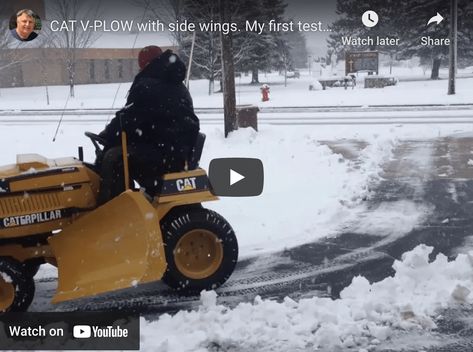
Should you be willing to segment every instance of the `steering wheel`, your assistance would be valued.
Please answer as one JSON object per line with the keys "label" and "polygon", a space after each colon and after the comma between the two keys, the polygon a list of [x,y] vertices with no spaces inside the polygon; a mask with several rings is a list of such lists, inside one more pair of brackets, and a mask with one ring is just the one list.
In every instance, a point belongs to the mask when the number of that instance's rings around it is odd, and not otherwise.
{"label": "steering wheel", "polygon": [[96,134],[89,132],[84,132],[85,136],[89,138],[95,147],[96,148],[96,152],[101,152],[102,150],[103,149],[99,146],[101,145],[105,148],[108,144],[107,140],[100,136]]}

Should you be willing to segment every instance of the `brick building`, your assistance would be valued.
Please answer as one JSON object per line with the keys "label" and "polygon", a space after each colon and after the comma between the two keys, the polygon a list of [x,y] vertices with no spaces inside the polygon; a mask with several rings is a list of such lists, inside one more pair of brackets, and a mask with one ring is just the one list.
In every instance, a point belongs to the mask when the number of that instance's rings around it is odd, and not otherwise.
{"label": "brick building", "polygon": [[[65,50],[60,48],[29,48],[25,49],[6,49],[0,50],[0,67],[6,67],[0,71],[0,87],[13,87],[55,85],[69,85],[69,77],[65,56]],[[139,69],[137,59],[139,49],[84,48],[86,49],[76,49],[76,63],[74,80],[76,84],[131,82]],[[175,49],[171,47],[161,47],[165,49]]]}

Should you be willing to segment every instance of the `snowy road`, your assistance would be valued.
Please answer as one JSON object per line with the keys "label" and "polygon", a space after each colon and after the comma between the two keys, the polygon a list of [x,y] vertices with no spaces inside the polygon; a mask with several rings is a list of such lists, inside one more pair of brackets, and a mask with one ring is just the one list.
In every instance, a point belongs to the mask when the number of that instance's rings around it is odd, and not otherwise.
{"label": "snowy road", "polygon": [[[423,124],[473,124],[473,105],[467,104],[458,104],[456,105],[439,105],[399,106],[395,107],[383,106],[357,107],[358,106],[337,108],[327,107],[290,108],[264,108],[258,115],[258,125],[374,125]],[[90,124],[99,123],[104,124],[113,118],[115,111],[111,110],[69,110],[63,113],[57,110],[40,110],[0,111],[0,124],[11,125],[43,125],[61,122],[61,124]],[[217,109],[209,109],[198,114],[202,125],[223,125],[223,114]]]}
{"label": "snowy road", "polygon": [[[302,106],[270,107],[258,106],[259,110],[261,114],[282,113],[305,113],[328,112],[355,112],[412,111],[430,111],[469,110],[473,110],[473,104],[467,103],[437,104],[425,104],[391,105],[384,104],[368,105],[336,105]],[[75,109],[67,108],[65,109],[0,109],[0,116],[38,116],[61,115],[107,115],[114,114],[117,109],[101,108],[91,108]],[[196,115],[209,114],[223,114],[223,108],[200,107],[195,109]]]}

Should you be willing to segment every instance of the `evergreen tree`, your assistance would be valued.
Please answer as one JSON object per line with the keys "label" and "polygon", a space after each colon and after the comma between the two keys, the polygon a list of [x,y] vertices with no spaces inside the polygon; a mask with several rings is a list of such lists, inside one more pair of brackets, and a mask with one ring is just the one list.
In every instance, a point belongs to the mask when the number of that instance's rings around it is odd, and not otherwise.
{"label": "evergreen tree", "polygon": [[459,50],[458,61],[459,65],[464,67],[473,65],[473,2],[468,3],[468,1],[460,1],[459,8],[459,13],[458,24],[459,34],[458,41]]}
{"label": "evergreen tree", "polygon": [[[335,55],[338,60],[344,59],[346,51],[356,51],[375,50],[388,55],[393,59],[399,51],[398,46],[384,45],[379,45],[375,42],[371,45],[344,45],[342,38],[360,38],[369,37],[373,38],[378,36],[381,38],[396,39],[400,38],[405,27],[405,18],[399,15],[399,8],[403,8],[407,0],[374,0],[370,1],[348,0],[337,0],[337,4],[336,13],[341,17],[331,25],[332,31],[327,42],[330,50]],[[370,28],[364,26],[361,21],[362,16],[365,11],[375,9],[380,19],[378,24],[374,27]]]}
{"label": "evergreen tree", "polygon": [[[438,79],[441,65],[446,62],[449,54],[449,49],[448,45],[430,46],[421,45],[420,41],[422,37],[429,37],[433,39],[442,39],[449,38],[450,6],[450,1],[440,0],[417,0],[407,7],[406,16],[409,20],[409,28],[403,32],[401,57],[406,59],[416,55],[425,61],[430,60],[432,63],[431,79]],[[471,60],[473,57],[472,42],[473,28],[473,19],[469,12],[470,0],[458,0],[458,56],[460,60]],[[438,12],[444,17],[444,21],[438,25],[432,24],[427,27],[427,22],[424,16],[419,16],[419,14],[435,14]]]}
{"label": "evergreen tree", "polygon": [[449,13],[449,1],[439,0],[427,1],[423,0],[413,2],[405,9],[406,18],[409,18],[409,28],[406,29],[402,38],[401,49],[402,47],[401,58],[409,58],[415,56],[420,57],[424,62],[428,61],[432,62],[432,66],[431,79],[438,79],[439,75],[439,71],[442,61],[448,57],[449,51],[448,46],[422,46],[420,40],[422,36],[429,36],[433,38],[448,38],[449,35],[448,22],[447,18],[439,25],[434,24],[427,26],[426,16],[419,16],[419,14],[435,14],[439,11],[445,18]]}
{"label": "evergreen tree", "polygon": [[[235,36],[234,40],[235,44],[234,47],[237,47],[243,44],[246,48],[242,59],[237,65],[237,69],[241,71],[248,71],[252,72],[252,84],[259,83],[258,76],[258,71],[270,67],[269,53],[273,47],[272,39],[266,31],[260,34],[255,32],[249,32],[243,31],[241,35]],[[247,1],[243,0],[236,9],[236,17],[239,28],[245,28],[246,20],[252,23],[255,21],[262,23],[266,23],[262,0],[251,0]]]}
{"label": "evergreen tree", "polygon": [[247,20],[251,22],[256,21],[266,24],[265,29],[261,34],[254,32],[245,32],[243,37],[234,40],[246,43],[244,56],[238,64],[238,68],[243,71],[251,71],[252,75],[252,84],[259,84],[259,70],[268,70],[282,60],[285,52],[279,50],[284,40],[283,33],[272,31],[270,32],[267,26],[270,20],[275,20],[275,22],[285,22],[284,15],[287,5],[281,0],[245,0],[239,2],[239,7],[237,12],[237,16],[239,20],[240,28],[244,28],[245,23]]}
{"label": "evergreen tree", "polygon": [[288,44],[289,48],[289,54],[293,68],[300,68],[307,67],[308,59],[308,53],[306,43],[306,39],[303,33],[299,31],[295,31],[289,32],[283,34],[284,41]]}
{"label": "evergreen tree", "polygon": [[[419,57],[423,63],[429,61],[433,64],[431,76],[434,79],[438,78],[441,64],[448,56],[449,46],[427,46],[421,45],[421,38],[427,36],[433,38],[444,39],[449,37],[449,29],[450,1],[446,0],[388,0],[384,1],[378,0],[369,1],[347,0],[337,0],[337,14],[341,17],[332,25],[332,32],[328,40],[329,50],[337,55],[338,59],[344,58],[346,50],[376,50],[390,55],[392,60],[397,59],[406,59],[415,56]],[[459,0],[458,54],[460,62],[464,62],[473,57],[472,41],[473,33],[473,19],[470,0]],[[399,38],[399,45],[389,46],[359,46],[343,45],[342,37],[365,37],[369,35],[393,38]],[[367,9],[375,9],[380,19],[378,25],[372,28],[367,28],[361,24],[361,16]],[[441,24],[427,26],[428,15],[436,15],[437,12],[441,13],[445,18]]]}

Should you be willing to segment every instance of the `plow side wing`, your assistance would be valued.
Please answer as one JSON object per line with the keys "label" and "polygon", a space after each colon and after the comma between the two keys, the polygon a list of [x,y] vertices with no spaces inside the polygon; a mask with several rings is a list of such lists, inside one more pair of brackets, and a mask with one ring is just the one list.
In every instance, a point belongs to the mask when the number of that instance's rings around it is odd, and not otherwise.
{"label": "plow side wing", "polygon": [[57,261],[59,275],[57,292],[53,299],[54,303],[135,286],[140,283],[160,280],[166,269],[166,263],[161,232],[155,210],[142,194],[138,192],[127,191],[102,206],[78,219],[58,234],[52,236],[48,239]]}

